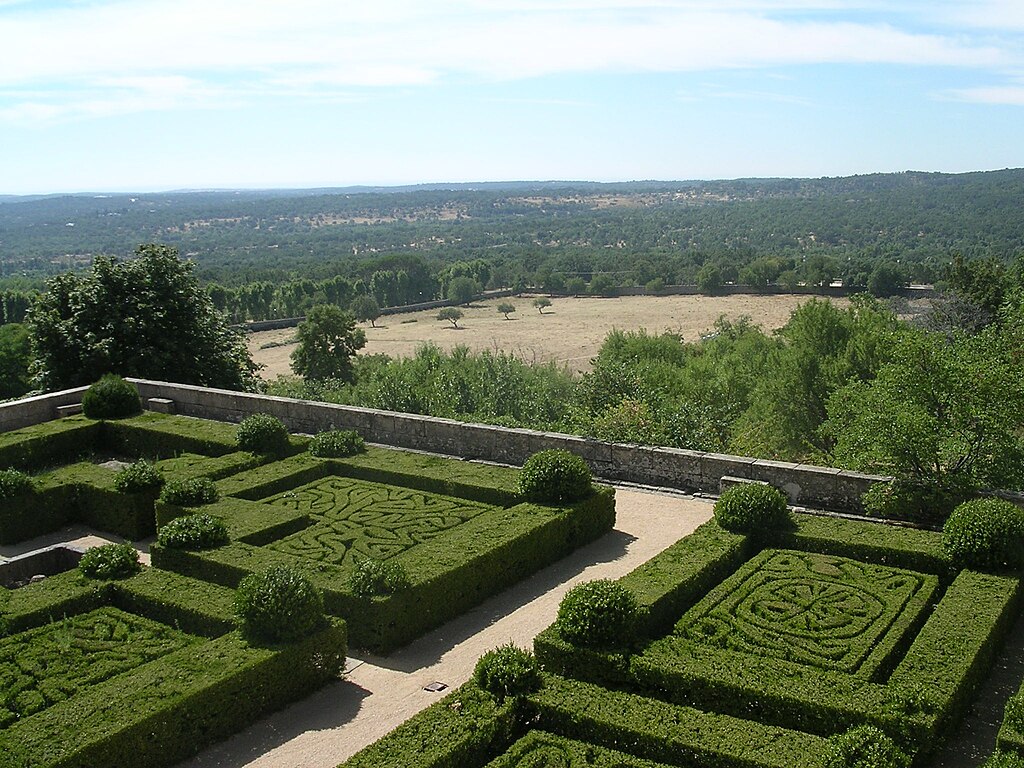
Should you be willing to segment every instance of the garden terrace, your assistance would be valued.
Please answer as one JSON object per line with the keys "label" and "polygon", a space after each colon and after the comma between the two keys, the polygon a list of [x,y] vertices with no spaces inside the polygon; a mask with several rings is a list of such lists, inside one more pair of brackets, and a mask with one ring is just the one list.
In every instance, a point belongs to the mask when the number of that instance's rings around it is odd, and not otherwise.
{"label": "garden terrace", "polygon": [[[564,640],[554,624],[535,639],[535,650],[546,672],[539,691],[500,705],[470,683],[343,764],[347,768],[365,768],[399,764],[424,768],[491,768],[536,753],[565,766],[649,764],[821,768],[830,738],[867,723],[885,731],[918,764],[924,764],[967,708],[1020,608],[1020,574],[990,574],[953,568],[943,553],[940,533],[861,522],[798,515],[794,529],[756,538],[727,532],[711,521],[618,581],[635,595],[640,606],[638,634],[607,648],[584,647]],[[1016,749],[1020,719],[1008,715],[1000,744]]]}
{"label": "garden terrace", "polygon": [[[610,530],[614,523],[614,491],[598,487],[586,500],[564,505],[525,503],[516,492],[516,470],[480,465],[425,455],[371,447],[364,453],[341,459],[320,459],[304,453],[219,480],[220,501],[202,509],[226,522],[231,541],[212,550],[188,551],[155,545],[151,548],[154,565],[233,587],[248,573],[282,563],[299,568],[323,591],[327,610],[348,620],[353,645],[387,652],[468,609]],[[410,584],[396,592],[367,597],[356,595],[351,585],[353,570],[364,560],[386,561],[402,568]],[[188,510],[158,502],[157,517],[160,525]]]}
{"label": "garden terrace", "polygon": [[7,599],[6,634],[0,640],[0,765],[38,768],[105,765],[170,766],[337,677],[346,652],[345,625],[338,620],[300,642],[275,646],[252,643],[232,627],[230,590],[173,573],[148,568],[122,581],[93,581],[72,570],[0,595]]}

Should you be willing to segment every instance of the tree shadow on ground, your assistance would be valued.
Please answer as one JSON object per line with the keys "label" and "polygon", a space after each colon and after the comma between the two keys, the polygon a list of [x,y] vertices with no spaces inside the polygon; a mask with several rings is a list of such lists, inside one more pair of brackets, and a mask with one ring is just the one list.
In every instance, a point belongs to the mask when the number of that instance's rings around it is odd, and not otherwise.
{"label": "tree shadow on ground", "polygon": [[392,654],[386,657],[356,652],[358,657],[376,666],[408,673],[433,665],[454,647],[557,587],[578,577],[586,568],[600,563],[611,562],[623,556],[629,544],[637,540],[634,536],[614,529],[597,540],[523,580]]}
{"label": "tree shadow on ground", "polygon": [[327,730],[339,727],[353,719],[359,711],[365,698],[371,693],[349,681],[339,680],[324,687],[301,700],[252,724],[244,730],[208,748],[194,757],[179,764],[177,768],[242,768],[266,753],[287,743],[309,731]]}

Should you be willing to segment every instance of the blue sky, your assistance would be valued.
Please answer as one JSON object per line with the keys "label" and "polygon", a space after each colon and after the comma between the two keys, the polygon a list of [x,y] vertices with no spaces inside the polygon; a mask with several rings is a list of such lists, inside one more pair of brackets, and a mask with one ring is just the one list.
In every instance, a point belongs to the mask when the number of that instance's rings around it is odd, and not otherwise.
{"label": "blue sky", "polygon": [[294,187],[526,179],[699,179],[753,176],[829,176],[912,169],[954,172],[1024,166],[1024,0],[454,0],[247,0],[0,0],[0,193],[235,187]]}

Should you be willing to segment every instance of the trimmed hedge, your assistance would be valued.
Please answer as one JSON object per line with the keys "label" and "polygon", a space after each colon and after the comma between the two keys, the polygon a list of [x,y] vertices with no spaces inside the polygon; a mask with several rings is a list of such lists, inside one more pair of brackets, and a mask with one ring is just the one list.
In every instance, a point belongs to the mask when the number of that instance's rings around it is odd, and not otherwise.
{"label": "trimmed hedge", "polygon": [[506,698],[522,697],[539,689],[542,684],[539,667],[536,658],[530,651],[519,648],[510,642],[487,652],[479,658],[474,668],[473,681],[482,689],[493,695],[499,704],[504,702]]}
{"label": "trimmed hedge", "polygon": [[116,419],[125,418],[139,414],[143,410],[137,388],[119,376],[110,373],[103,376],[83,393],[81,405],[83,414],[90,419]]}
{"label": "trimmed hedge", "polygon": [[540,731],[532,731],[512,745],[504,754],[487,764],[486,768],[545,768],[550,765],[559,768],[669,768],[666,764],[635,758],[616,750],[596,747],[591,744],[554,735]]}
{"label": "trimmed hedge", "polygon": [[288,430],[282,421],[276,417],[265,413],[256,413],[244,418],[237,428],[236,437],[238,449],[256,454],[279,456],[285,454],[290,447]]}
{"label": "trimmed hedge", "polygon": [[725,490],[714,505],[714,514],[716,520],[722,528],[737,533],[747,533],[759,536],[768,536],[774,531],[786,528],[791,523],[786,496],[771,486],[759,483],[744,483]]}
{"label": "trimmed hedge", "polygon": [[560,635],[570,642],[589,647],[610,648],[629,647],[635,640],[638,608],[636,599],[628,589],[613,581],[602,579],[579,584],[569,590],[560,603],[555,626]]}
{"label": "trimmed hedge", "polygon": [[120,579],[125,578],[139,571],[141,567],[138,553],[130,543],[106,544],[90,549],[83,554],[78,566],[82,574],[89,578],[98,579]]}
{"label": "trimmed hedge", "polygon": [[585,460],[581,457],[568,451],[559,449],[550,449],[535,453],[526,460],[519,475],[518,484],[519,492],[526,498],[535,502],[556,504],[573,502],[584,498],[592,492],[592,473]]}
{"label": "trimmed hedge", "polygon": [[943,526],[943,543],[946,551],[955,564],[959,566],[991,571],[1019,570],[1024,564],[1024,510],[1008,501],[992,498],[984,498],[966,502],[957,506]]}
{"label": "trimmed hedge", "polygon": [[207,549],[227,543],[229,539],[227,527],[221,519],[204,513],[176,517],[158,530],[158,541],[161,546],[178,549],[191,549],[196,550]]}

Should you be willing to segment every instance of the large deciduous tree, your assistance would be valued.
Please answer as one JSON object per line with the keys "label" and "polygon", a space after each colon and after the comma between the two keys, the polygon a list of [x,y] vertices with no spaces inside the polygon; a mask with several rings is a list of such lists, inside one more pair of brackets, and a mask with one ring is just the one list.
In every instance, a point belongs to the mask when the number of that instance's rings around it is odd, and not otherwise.
{"label": "large deciduous tree", "polygon": [[98,257],[85,275],[65,274],[52,278],[30,311],[27,321],[32,337],[35,377],[45,390],[93,383],[105,373],[240,390],[256,388],[256,368],[246,348],[243,334],[229,327],[193,274],[193,263],[180,260],[176,248],[155,244],[138,246],[135,258],[123,262],[107,256]]}
{"label": "large deciduous tree", "polygon": [[298,325],[298,345],[291,355],[291,367],[296,374],[315,381],[334,379],[350,382],[354,379],[353,357],[366,343],[365,332],[356,328],[354,315],[333,305],[318,305],[311,308],[303,322]]}

